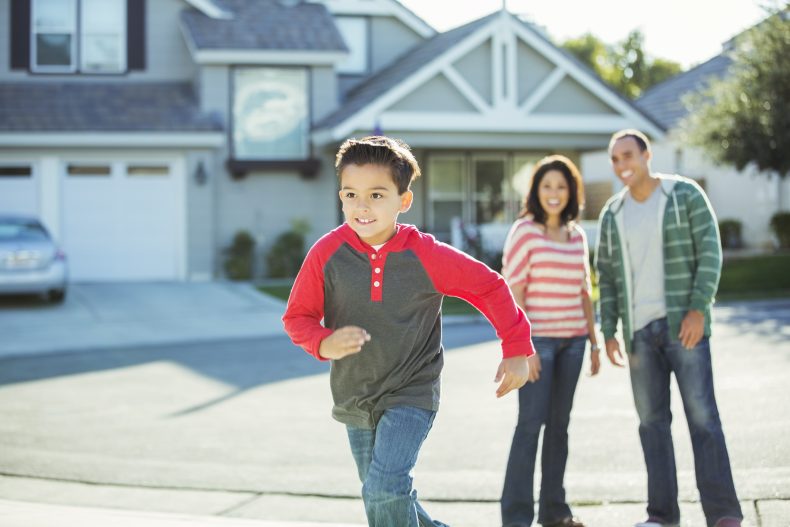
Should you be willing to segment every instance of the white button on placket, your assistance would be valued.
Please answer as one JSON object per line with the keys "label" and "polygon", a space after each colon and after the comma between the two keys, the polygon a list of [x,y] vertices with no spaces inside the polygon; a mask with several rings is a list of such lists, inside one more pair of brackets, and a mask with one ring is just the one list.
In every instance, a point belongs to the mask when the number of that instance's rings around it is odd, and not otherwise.
{"label": "white button on placket", "polygon": [[374,271],[376,274],[380,274],[381,271],[380,268],[375,268]]}
{"label": "white button on placket", "polygon": [[380,286],[380,282],[379,281],[375,281],[374,283],[374,287],[378,287]]}

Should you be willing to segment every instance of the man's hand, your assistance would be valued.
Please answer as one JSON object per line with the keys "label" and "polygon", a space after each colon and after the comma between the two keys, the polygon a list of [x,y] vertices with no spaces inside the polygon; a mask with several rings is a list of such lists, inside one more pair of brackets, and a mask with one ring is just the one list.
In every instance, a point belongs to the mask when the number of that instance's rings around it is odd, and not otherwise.
{"label": "man's hand", "polygon": [[371,339],[370,335],[363,329],[355,326],[346,326],[336,330],[322,341],[319,349],[319,353],[323,358],[337,360],[361,351],[363,345]]}
{"label": "man's hand", "polygon": [[683,320],[678,337],[682,344],[687,349],[692,349],[697,345],[704,335],[704,328],[705,318],[702,312],[695,310],[689,310]]}
{"label": "man's hand", "polygon": [[622,353],[620,349],[619,343],[616,338],[610,338],[605,341],[606,352],[609,360],[614,366],[620,367],[624,367],[623,357]]}
{"label": "man's hand", "polygon": [[496,396],[500,398],[515,389],[517,390],[526,383],[529,375],[529,369],[526,356],[517,356],[503,359],[498,368],[497,373],[495,378],[495,382],[501,382],[496,392]]}
{"label": "man's hand", "polygon": [[537,352],[527,358],[528,372],[528,377],[527,382],[536,382],[540,377],[540,373],[542,369],[539,355]]}

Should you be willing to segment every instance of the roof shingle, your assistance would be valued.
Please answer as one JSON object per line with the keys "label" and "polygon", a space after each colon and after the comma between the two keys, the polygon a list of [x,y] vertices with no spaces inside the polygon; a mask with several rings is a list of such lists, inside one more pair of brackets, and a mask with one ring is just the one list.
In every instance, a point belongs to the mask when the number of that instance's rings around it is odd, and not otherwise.
{"label": "roof shingle", "polygon": [[224,129],[219,116],[201,113],[190,83],[128,83],[83,83],[73,82],[67,83],[15,82],[11,83],[0,83],[0,131],[39,132],[70,131],[80,132],[95,131],[127,132],[132,131],[194,132],[217,131]]}
{"label": "roof shingle", "polygon": [[672,128],[684,117],[688,114],[688,110],[684,105],[682,99],[686,94],[703,90],[712,78],[722,78],[726,76],[732,63],[732,59],[726,54],[721,54],[683,73],[677,75],[647,90],[643,96],[636,100],[636,105],[644,112],[648,113],[666,129]]}
{"label": "roof shingle", "polygon": [[292,6],[286,6],[275,0],[223,0],[222,5],[234,14],[232,19],[214,19],[193,8],[184,9],[181,14],[182,21],[198,50],[211,49],[259,50],[317,51],[348,51],[328,9],[322,4],[302,2]]}

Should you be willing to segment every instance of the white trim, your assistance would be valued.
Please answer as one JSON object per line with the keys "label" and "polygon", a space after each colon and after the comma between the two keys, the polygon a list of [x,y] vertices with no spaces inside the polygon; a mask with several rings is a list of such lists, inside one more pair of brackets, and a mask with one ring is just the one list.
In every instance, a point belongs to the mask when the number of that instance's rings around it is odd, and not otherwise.
{"label": "white trim", "polygon": [[348,53],[344,51],[308,51],[268,50],[208,49],[193,51],[193,43],[189,46],[196,63],[203,65],[238,64],[263,65],[334,65],[347,57]]}
{"label": "white trim", "polygon": [[505,52],[503,59],[506,73],[507,71],[507,97],[508,105],[515,109],[518,105],[518,90],[517,43],[517,39],[512,32],[507,32],[504,37],[506,45]]}
{"label": "white trim", "polygon": [[519,108],[519,112],[530,114],[566,76],[566,70],[562,67],[556,67],[543,81],[527,98]]}
{"label": "white trim", "polygon": [[510,17],[510,23],[516,35],[551,62],[564,69],[567,75],[574,79],[608,105],[623,115],[639,123],[636,127],[640,129],[655,139],[663,138],[665,134],[660,128],[629,104],[620,98],[610,89],[604,86],[600,81],[581,69],[570,59],[559,50],[529,30],[518,20]]}
{"label": "white trim", "polygon": [[54,239],[60,244],[63,239],[61,208],[61,166],[59,157],[47,155],[39,158],[33,163],[37,166],[38,174],[38,187],[39,214],[41,219],[50,231]]}
{"label": "white trim", "polygon": [[[188,208],[186,204],[188,192],[187,185],[188,176],[186,159],[182,156],[178,156],[173,162],[169,164],[171,176],[177,179],[175,183],[176,187],[175,219],[176,271],[176,276],[179,281],[186,281],[188,265],[188,256],[186,228],[188,224]],[[125,165],[128,172],[129,163],[128,160]]]}
{"label": "white trim", "polygon": [[384,113],[379,116],[381,127],[386,130],[433,131],[440,132],[524,132],[574,133],[598,133],[609,134],[628,126],[630,121],[626,117],[618,115],[595,115],[589,116],[562,114],[542,114],[526,116],[503,111],[484,115],[476,114],[463,114],[440,112],[394,112]]}
{"label": "white trim", "polygon": [[197,132],[179,133],[123,132],[89,132],[85,133],[75,132],[36,132],[32,133],[16,132],[14,133],[0,133],[0,146],[23,147],[51,147],[55,146],[72,147],[119,147],[123,148],[138,147],[206,147],[211,148],[224,146],[226,139],[224,132],[211,132],[201,133]]}
{"label": "white trim", "polygon": [[314,3],[323,3],[332,15],[392,16],[399,20],[422,37],[428,39],[437,33],[435,29],[398,2],[391,0],[308,0]]}
{"label": "white trim", "polygon": [[383,93],[376,99],[365,106],[363,110],[350,116],[344,121],[334,126],[330,132],[330,141],[343,139],[357,129],[373,129],[379,114],[441,72],[446,66],[450,66],[459,59],[491,37],[494,32],[492,24],[488,24],[462,41],[439,57],[389,90]]}
{"label": "white trim", "polygon": [[479,95],[475,89],[471,87],[467,81],[457,72],[454,67],[449,65],[442,69],[442,72],[446,77],[459,91],[462,95],[482,113],[485,113],[491,110],[491,106]]}
{"label": "white trim", "polygon": [[210,18],[221,20],[230,20],[234,18],[234,14],[230,11],[222,9],[210,0],[184,0],[184,1]]}

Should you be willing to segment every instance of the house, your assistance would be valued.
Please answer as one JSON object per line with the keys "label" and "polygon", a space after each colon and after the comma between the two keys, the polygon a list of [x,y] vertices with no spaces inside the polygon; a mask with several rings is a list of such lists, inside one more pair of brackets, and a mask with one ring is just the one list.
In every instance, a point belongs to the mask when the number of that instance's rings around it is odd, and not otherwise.
{"label": "house", "polygon": [[[695,180],[705,189],[719,220],[738,220],[742,226],[742,243],[747,249],[756,250],[774,249],[775,241],[770,226],[770,219],[775,213],[785,209],[785,204],[790,203],[790,187],[777,176],[762,172],[752,166],[740,171],[731,166],[716,165],[701,149],[690,146],[684,142],[681,123],[690,110],[683,101],[688,95],[704,91],[712,79],[726,78],[732,65],[731,55],[738,37],[725,42],[719,55],[653,87],[634,103],[667,131],[663,138],[653,138],[652,147],[653,152],[652,169],[657,172],[682,174]],[[593,182],[613,179],[607,152],[603,151],[589,152],[582,156],[582,170],[586,179]]]}
{"label": "house", "polygon": [[[480,225],[490,245],[501,244],[502,234],[517,214],[533,162],[549,153],[563,153],[579,162],[583,152],[604,147],[611,133],[626,126],[639,127],[654,137],[664,137],[661,125],[553,44],[539,28],[503,10],[441,34],[395,0],[0,0],[0,27],[7,27],[0,56],[0,210],[38,213],[69,254],[73,280],[207,280],[222,276],[223,252],[240,229],[250,231],[262,252],[298,218],[310,221],[309,242],[341,222],[333,163],[336,149],[345,138],[379,131],[408,141],[423,169],[413,209],[402,218],[448,241],[456,224]],[[593,218],[611,190],[611,179],[588,186],[588,216]]]}

